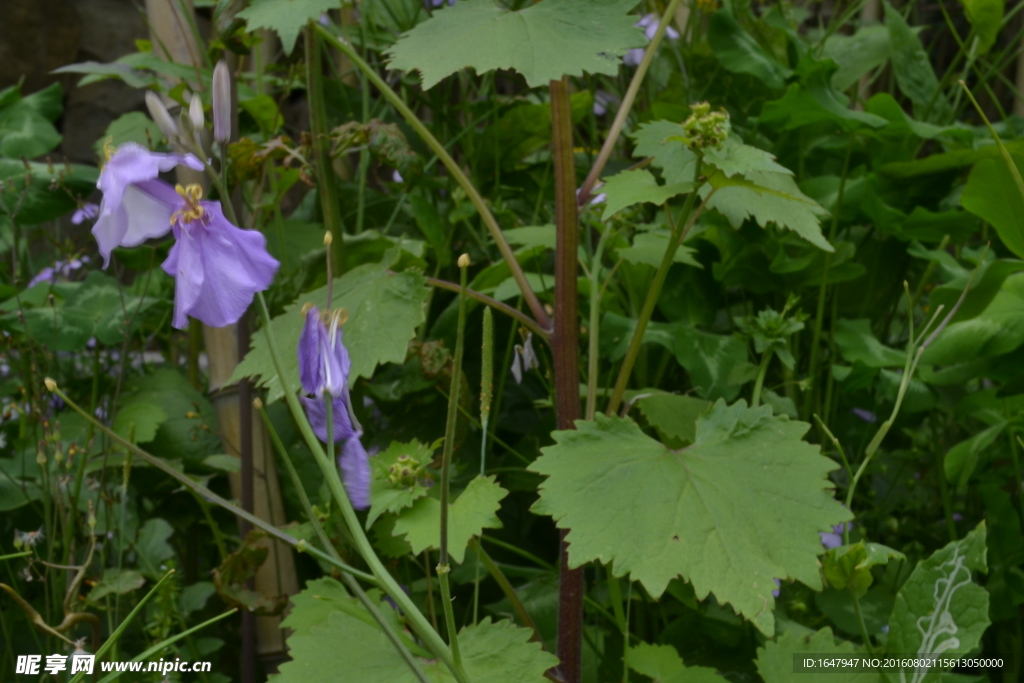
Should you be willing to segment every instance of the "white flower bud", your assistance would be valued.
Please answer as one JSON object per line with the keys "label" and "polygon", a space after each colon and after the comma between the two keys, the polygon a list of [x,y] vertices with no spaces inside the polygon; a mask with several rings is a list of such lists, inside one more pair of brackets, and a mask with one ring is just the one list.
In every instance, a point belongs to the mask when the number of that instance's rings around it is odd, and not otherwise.
{"label": "white flower bud", "polygon": [[205,121],[203,107],[201,99],[198,94],[193,93],[191,99],[189,111],[189,117],[196,131],[201,131],[205,125]]}
{"label": "white flower bud", "polygon": [[170,141],[174,140],[178,137],[179,133],[174,121],[158,95],[152,91],[147,91],[145,97],[146,104],[152,118],[166,138]]}
{"label": "white flower bud", "polygon": [[214,125],[214,139],[221,144],[227,143],[231,137],[231,76],[226,62],[222,60],[216,64],[213,77],[212,106]]}

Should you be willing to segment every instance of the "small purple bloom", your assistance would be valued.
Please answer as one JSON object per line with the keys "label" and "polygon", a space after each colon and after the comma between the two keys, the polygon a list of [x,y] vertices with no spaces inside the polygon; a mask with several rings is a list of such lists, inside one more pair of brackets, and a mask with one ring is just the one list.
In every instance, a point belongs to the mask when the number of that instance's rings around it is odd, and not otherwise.
{"label": "small purple bloom", "polygon": [[338,459],[338,464],[342,472],[345,486],[353,505],[357,509],[364,509],[370,506],[370,491],[371,475],[369,457],[361,442],[361,435],[357,434],[347,439],[343,445],[341,454]]}
{"label": "small purple bloom", "polygon": [[439,8],[443,6],[446,1],[449,6],[453,6],[456,0],[435,0],[431,0],[433,8]]}
{"label": "small purple bloom", "polygon": [[604,116],[607,112],[609,106],[620,102],[619,98],[603,90],[596,90],[592,107],[596,117]]}
{"label": "small purple bloom", "polygon": [[265,237],[257,231],[243,230],[231,224],[224,216],[219,202],[200,201],[201,192],[197,185],[184,189],[179,188],[179,201],[170,218],[176,241],[162,267],[170,275],[176,278],[173,326],[184,330],[189,315],[212,327],[222,327],[235,323],[250,305],[255,294],[268,288],[280,264],[267,251]]}
{"label": "small purple bloom", "polygon": [[73,224],[77,225],[87,220],[95,219],[99,213],[100,209],[99,205],[92,203],[86,203],[74,212],[71,220]]}
{"label": "small purple bloom", "polygon": [[324,320],[319,308],[313,306],[306,313],[306,320],[298,346],[298,357],[301,383],[304,391],[318,397],[326,392],[335,397],[341,397],[346,393],[348,377],[351,365],[347,350],[342,341],[342,331],[340,323],[340,310],[329,315],[328,325]]}
{"label": "small purple bloom", "polygon": [[[640,19],[635,26],[643,29],[648,40],[652,40],[657,31],[658,26],[660,22],[660,18],[657,14],[649,13]],[[639,66],[643,59],[646,48],[636,48],[628,51],[622,61],[629,66]],[[679,38],[679,33],[669,25],[666,29],[665,36],[670,39],[674,40]]]}
{"label": "small purple bloom", "polygon": [[515,345],[515,353],[511,369],[512,374],[517,384],[522,384],[523,373],[532,369],[539,368],[539,363],[532,345],[532,333],[527,333],[523,345]]}
{"label": "small purple bloom", "polygon": [[851,409],[851,414],[864,421],[873,424],[877,422],[877,415],[871,411],[857,407]]}
{"label": "small purple bloom", "polygon": [[114,248],[121,246],[136,246],[149,239],[162,236],[170,230],[172,215],[181,203],[181,199],[170,185],[158,179],[159,173],[168,171],[181,164],[196,170],[203,170],[203,163],[191,154],[182,155],[154,153],[138,144],[129,142],[122,145],[105,164],[96,185],[103,193],[98,219],[92,230],[104,259],[104,269],[109,265],[110,255]]}
{"label": "small purple bloom", "polygon": [[772,579],[778,587],[778,588],[772,591],[773,598],[778,598],[780,595],[781,584],[781,580],[777,578]]}
{"label": "small purple bloom", "polygon": [[65,279],[70,277],[71,273],[81,268],[84,264],[89,262],[88,257],[84,257],[71,259],[67,261],[59,261],[55,263],[53,267],[47,267],[43,269],[32,278],[28,285],[29,288],[43,282],[55,282],[58,278]]}
{"label": "small purple bloom", "polygon": [[341,310],[331,313],[326,326],[318,308],[311,306],[306,312],[306,321],[298,346],[300,380],[304,391],[314,394],[313,398],[304,396],[300,399],[314,433],[323,442],[327,443],[327,400],[331,400],[331,409],[333,420],[333,442],[343,442],[338,462],[348,494],[355,509],[364,509],[370,506],[370,474],[369,456],[361,442],[362,431],[351,410],[351,396],[348,390],[347,380],[351,365],[347,350],[343,344],[341,330]]}
{"label": "small purple bloom", "polygon": [[963,520],[963,515],[960,513],[956,512],[951,515],[953,521],[958,522],[964,521]]}
{"label": "small purple bloom", "polygon": [[[843,542],[844,524],[833,525],[833,530],[831,533],[827,532],[819,532],[822,544],[824,548],[830,550],[842,546]],[[853,526],[853,522],[848,522],[844,525],[846,530],[852,530]]]}

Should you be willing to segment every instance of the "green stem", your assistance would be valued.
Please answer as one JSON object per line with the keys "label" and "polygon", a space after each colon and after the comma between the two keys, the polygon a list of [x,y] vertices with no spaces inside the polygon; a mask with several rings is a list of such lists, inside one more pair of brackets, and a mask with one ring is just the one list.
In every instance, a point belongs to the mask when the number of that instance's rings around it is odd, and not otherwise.
{"label": "green stem", "polygon": [[[313,432],[295,393],[290,389],[288,379],[284,371],[278,346],[270,325],[270,317],[265,299],[261,292],[258,297],[263,326],[272,360],[281,384],[286,402],[305,441],[312,452],[333,496],[338,504],[344,520],[358,551],[374,574],[370,581],[380,586],[398,605],[409,621],[414,631],[420,636],[432,653],[443,661],[459,683],[467,683],[467,679],[456,665],[447,646],[409,597],[390,574],[377,556],[363,530],[340,479],[337,468],[328,458],[319,440]],[[331,557],[330,564],[338,564]],[[320,553],[324,557],[330,556]]]}
{"label": "green stem", "polygon": [[[193,492],[225,509],[275,538],[293,547],[299,544],[298,540],[272,525],[226,500],[193,480],[185,474],[175,469],[162,460],[141,449],[108,428],[74,402],[59,388],[54,387],[53,392],[61,398],[69,407],[94,425],[110,439],[143,459],[150,465],[164,472]],[[378,583],[376,576],[367,574],[334,559],[318,550],[310,549],[310,553],[336,567],[343,572],[351,574],[369,582]]]}
{"label": "green stem", "polygon": [[[517,321],[529,329],[541,339],[545,341],[550,341],[550,331],[546,330],[531,318],[515,308],[475,290],[467,288],[464,292],[468,298],[473,299],[505,314]],[[427,276],[423,278],[427,284],[437,288],[458,293],[461,285],[432,277]]]}
{"label": "green stem", "polygon": [[[341,562],[340,555],[330,540],[313,508],[293,463],[266,411],[261,400],[257,399],[254,403],[270,436],[272,443],[285,467],[300,500],[301,505],[323,548],[334,558]],[[354,578],[346,574],[342,574],[342,580],[372,616],[420,683],[430,683],[420,666],[398,634]]]}
{"label": "green stem", "polygon": [[645,51],[643,59],[634,73],[611,127],[599,153],[587,177],[579,189],[578,204],[582,205],[587,202],[598,179],[613,151],[637,96],[640,87],[669,24],[674,17],[680,0],[671,0],[662,17],[655,33]]}
{"label": "green stem", "polygon": [[[678,249],[700,211],[693,211],[698,192],[702,168],[702,160],[698,154],[694,175],[694,188],[687,197],[681,215],[673,228],[669,242],[665,253],[648,291],[642,308],[627,352],[619,371],[613,393],[606,411],[606,415],[614,415],[620,406],[631,372],[639,354],[645,332]],[[712,195],[710,193],[701,206],[706,205],[707,201]]]}
{"label": "green stem", "polygon": [[751,407],[756,409],[760,404],[760,399],[764,381],[770,361],[773,355],[772,351],[768,350],[762,356],[758,372],[753,389],[751,400]]}
{"label": "green stem", "polygon": [[316,167],[317,186],[325,230],[331,233],[338,242],[331,251],[331,257],[337,273],[343,272],[343,264],[341,259],[343,238],[343,227],[340,212],[340,203],[330,155],[330,143],[325,102],[323,92],[322,61],[319,42],[313,29],[320,25],[312,20],[304,31],[306,56],[307,95],[310,115],[310,130]]}
{"label": "green stem", "polygon": [[[584,419],[593,421],[596,411],[599,367],[600,303],[605,289],[600,286],[600,278],[603,255],[609,232],[607,227],[602,233],[590,262],[590,267],[588,280],[590,285],[590,306],[588,326],[588,347],[587,392]],[[611,279],[611,272],[607,277]]]}
{"label": "green stem", "polygon": [[458,412],[466,318],[466,298],[465,293],[467,281],[468,257],[464,255],[459,258],[460,279],[459,309],[456,341],[447,411],[447,416],[442,461],[440,488],[440,529],[439,562],[436,568],[440,584],[443,611],[448,631],[448,637],[456,667],[461,668],[461,656],[452,605],[448,574],[450,570],[448,559],[449,523],[449,501],[451,468]]}
{"label": "green stem", "polygon": [[398,94],[362,59],[351,45],[331,34],[325,27],[315,24],[314,28],[334,47],[344,53],[358,69],[364,72],[369,80],[395,108],[438,157],[458,184],[463,188],[471,202],[477,210],[521,290],[523,297],[540,326],[545,329],[551,329],[550,319],[529,284],[522,269],[496,220],[478,191],[452,157]]}
{"label": "green stem", "polygon": [[859,599],[855,587],[851,586],[849,590],[852,598],[854,609],[858,622],[859,627],[864,644],[869,654],[873,654],[873,648],[862,613]]}
{"label": "green stem", "polygon": [[532,630],[534,634],[533,639],[539,642],[543,642],[535,623],[516,592],[510,581],[495,562],[482,547],[478,539],[472,537],[469,542],[469,547],[478,557],[480,561],[498,584],[505,596],[509,601],[514,611],[524,626]]}
{"label": "green stem", "polygon": [[[807,394],[804,405],[804,414],[810,414],[814,411],[821,412],[820,407],[816,405],[820,400],[817,390],[817,382],[818,368],[820,361],[820,345],[824,320],[826,298],[828,283],[828,274],[832,263],[833,253],[827,253],[819,287],[816,313],[811,346],[808,376],[813,388]],[[834,208],[828,239],[830,244],[835,241],[842,204],[854,137],[851,135],[847,147],[838,190],[836,204]]]}

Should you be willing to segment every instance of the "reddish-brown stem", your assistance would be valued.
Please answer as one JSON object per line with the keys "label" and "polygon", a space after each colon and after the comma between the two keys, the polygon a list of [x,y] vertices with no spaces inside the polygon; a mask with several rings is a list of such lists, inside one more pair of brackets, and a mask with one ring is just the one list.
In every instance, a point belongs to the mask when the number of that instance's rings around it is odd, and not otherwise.
{"label": "reddish-brown stem", "polygon": [[[578,341],[579,330],[577,285],[578,279],[577,249],[578,245],[578,223],[572,122],[567,77],[549,83],[552,113],[552,151],[554,164],[556,211],[555,290],[554,330],[552,338],[556,416],[557,427],[562,430],[574,428],[574,423],[580,416]],[[582,568],[569,569],[564,530],[560,543],[560,575],[557,650],[563,679],[568,683],[579,683],[581,676],[582,630],[584,580]]]}

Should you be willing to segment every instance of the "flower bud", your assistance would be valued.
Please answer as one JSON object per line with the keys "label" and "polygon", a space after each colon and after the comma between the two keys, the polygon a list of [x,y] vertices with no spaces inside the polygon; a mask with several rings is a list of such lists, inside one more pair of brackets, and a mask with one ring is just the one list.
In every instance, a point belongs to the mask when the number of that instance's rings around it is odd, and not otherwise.
{"label": "flower bud", "polygon": [[325,246],[330,246],[333,241],[333,236],[331,232],[327,231],[324,236],[323,242]]}
{"label": "flower bud", "polygon": [[226,62],[222,60],[216,64],[213,77],[212,107],[214,122],[214,140],[221,144],[227,143],[231,137],[231,76]]}
{"label": "flower bud", "polygon": [[147,91],[145,97],[146,104],[152,118],[166,138],[170,141],[174,140],[178,137],[179,133],[174,121],[158,95],[152,91]]}
{"label": "flower bud", "polygon": [[189,110],[189,117],[196,131],[199,131],[203,129],[205,122],[203,107],[201,99],[198,94],[193,93],[191,98]]}
{"label": "flower bud", "polygon": [[44,383],[48,391],[52,392],[57,389],[57,383],[51,378],[47,377],[44,379]]}
{"label": "flower bud", "polygon": [[253,407],[257,410],[262,410],[264,405],[262,401],[259,397],[258,397],[253,400]]}
{"label": "flower bud", "polygon": [[461,268],[467,268],[470,264],[470,259],[468,254],[463,253],[458,259],[457,265]]}

